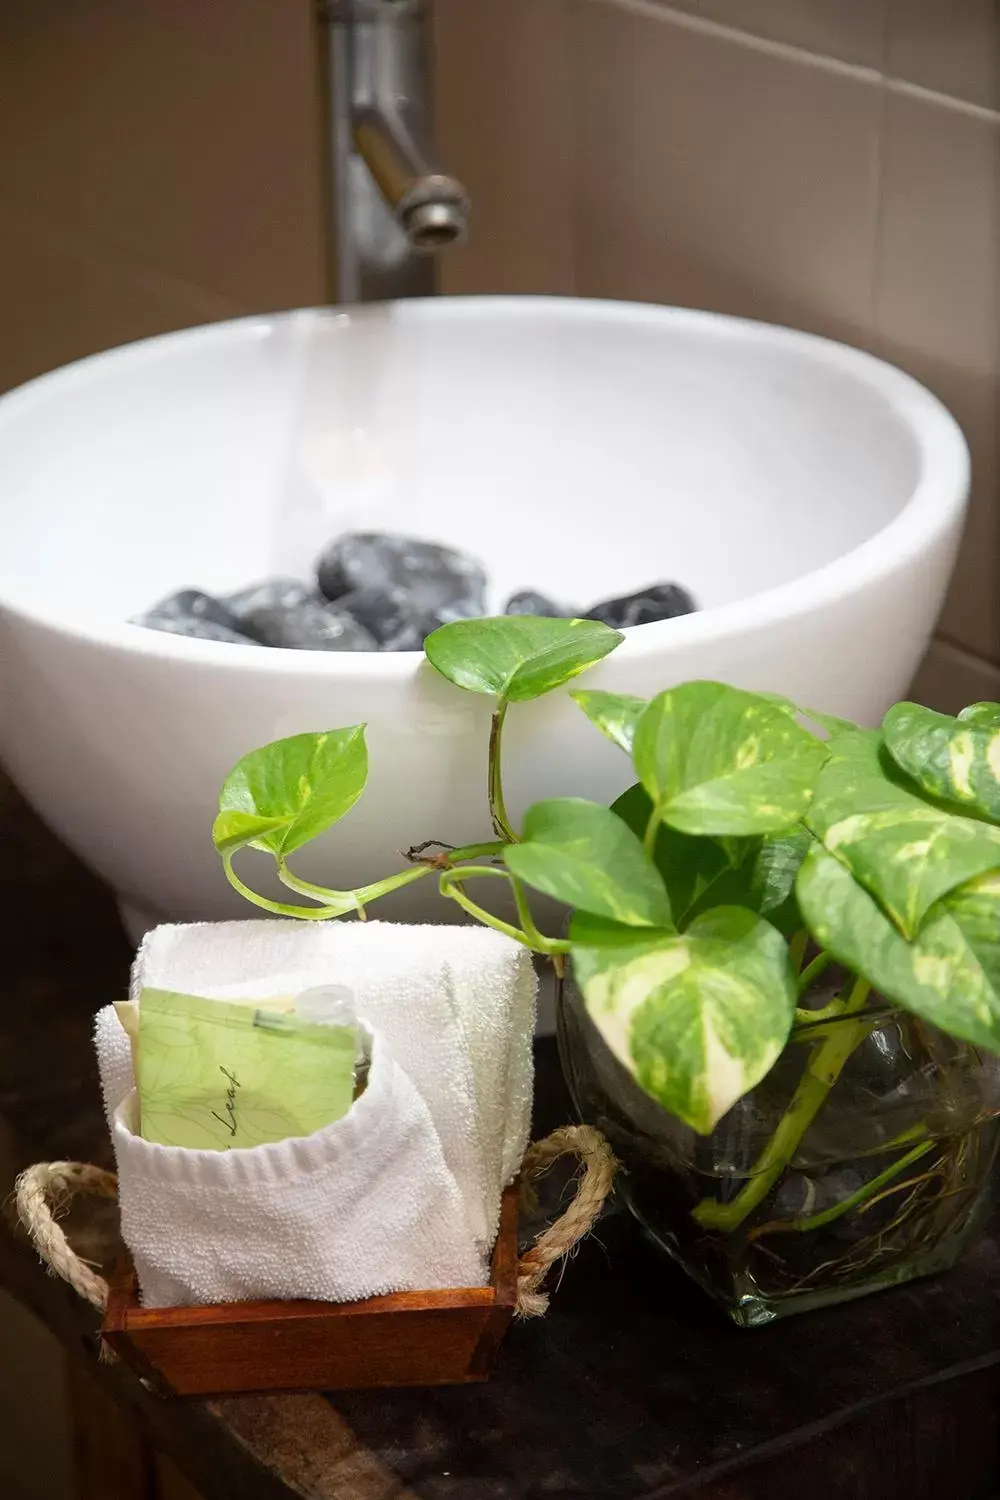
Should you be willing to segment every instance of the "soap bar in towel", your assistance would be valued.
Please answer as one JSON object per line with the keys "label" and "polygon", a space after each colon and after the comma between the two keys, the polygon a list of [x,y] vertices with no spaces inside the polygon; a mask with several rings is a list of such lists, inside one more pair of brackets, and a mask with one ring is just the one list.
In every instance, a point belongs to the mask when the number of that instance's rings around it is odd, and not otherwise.
{"label": "soap bar in towel", "polygon": [[379,1032],[427,1104],[448,1163],[462,1193],[472,1233],[486,1255],[496,1237],[502,1189],[516,1175],[529,1138],[532,1088],[532,1049],[536,980],[530,954],[514,940],[482,927],[343,922],[250,921],[160,926],[147,934],[133,967],[134,999],[143,988],[181,988],[215,998],[257,998],[293,994],[324,983],[344,983],[354,992],[358,1015]]}
{"label": "soap bar in towel", "polygon": [[136,1093],[129,1093],[113,1110],[112,1134],[118,1168],[122,1234],[132,1253],[145,1306],[158,1307],[276,1298],[352,1301],[393,1291],[484,1285],[487,1269],[467,1229],[457,1185],[445,1163],[426,1105],[377,1035],[372,1035],[368,1085],[347,1115],[309,1136],[227,1151],[191,1150],[145,1141],[135,1130]]}

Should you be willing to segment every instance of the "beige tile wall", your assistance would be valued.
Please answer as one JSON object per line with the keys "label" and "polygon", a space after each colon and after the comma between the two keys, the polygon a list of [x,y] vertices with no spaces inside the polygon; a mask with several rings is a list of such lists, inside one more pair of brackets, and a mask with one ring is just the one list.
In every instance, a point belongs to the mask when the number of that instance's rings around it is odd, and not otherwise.
{"label": "beige tile wall", "polygon": [[307,0],[32,0],[29,5],[0,0],[0,390],[80,355],[135,338],[241,313],[328,300],[326,215],[314,8]]}
{"label": "beige tile wall", "polygon": [[466,178],[474,199],[474,227],[468,246],[445,263],[445,290],[550,292],[640,299],[712,308],[790,324],[857,343],[905,367],[942,396],[961,422],[973,453],[974,499],[968,532],[936,644],[918,680],[918,691],[945,708],[978,696],[1000,697],[1000,497],[998,493],[998,321],[1000,313],[1000,0],[606,0],[437,0],[439,134],[443,156]]}

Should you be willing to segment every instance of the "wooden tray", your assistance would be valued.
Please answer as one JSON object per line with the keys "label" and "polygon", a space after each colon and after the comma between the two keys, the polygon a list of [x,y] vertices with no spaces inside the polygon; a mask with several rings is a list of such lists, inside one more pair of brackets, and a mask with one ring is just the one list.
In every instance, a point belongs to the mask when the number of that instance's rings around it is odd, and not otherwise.
{"label": "wooden tray", "polygon": [[485,1381],[513,1313],[517,1286],[517,1187],[512,1185],[504,1194],[489,1286],[438,1291],[399,1293],[348,1304],[297,1301],[266,1301],[164,1309],[141,1308],[134,1271],[126,1260],[113,1278],[101,1334],[111,1350],[162,1393],[188,1397],[257,1391],[282,1391],[443,1385]]}

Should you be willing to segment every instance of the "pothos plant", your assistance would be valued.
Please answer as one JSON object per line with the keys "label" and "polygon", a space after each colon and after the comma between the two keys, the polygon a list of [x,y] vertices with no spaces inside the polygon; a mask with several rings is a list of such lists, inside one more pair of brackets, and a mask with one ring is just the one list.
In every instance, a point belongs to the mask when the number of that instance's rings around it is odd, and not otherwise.
{"label": "pothos plant", "polygon": [[[291,856],[346,815],[363,792],[368,768],[363,725],[295,736],[256,750],[238,762],[222,789],[213,838],[234,887],[267,911],[313,921],[360,915],[381,896],[417,880],[436,878],[442,897],[560,965],[568,958],[590,1016],[614,1054],[650,1097],[697,1132],[705,1133],[772,1069],[797,1022],[850,1023],[815,1027],[813,1049],[784,1116],[743,1191],[728,1204],[706,1200],[694,1212],[705,1226],[734,1229],[773,1186],[867,1028],[861,1016],[872,992],[959,1039],[1000,1052],[1000,705],[974,704],[955,719],[906,702],[891,709],[880,732],[802,708],[779,696],[748,692],[713,681],[686,682],[646,700],[599,691],[575,691],[583,733],[599,730],[631,760],[635,782],[610,808],[575,796],[538,802],[516,827],[505,804],[502,737],[509,714],[564,685],[615,649],[623,637],[597,622],[507,617],[447,624],[427,638],[430,666],[458,688],[494,700],[485,779],[493,837],[461,848],[424,841],[414,845],[405,868],[358,889],[338,892],[302,879],[290,867]],[[234,871],[233,857],[247,846],[272,856],[281,882],[310,905],[280,903],[250,889]],[[573,913],[565,935],[542,933],[532,909],[532,892],[557,899]],[[472,893],[483,880],[507,886],[517,917],[508,921],[481,906]],[[819,1010],[809,1001],[815,980],[832,964],[847,979]]]}

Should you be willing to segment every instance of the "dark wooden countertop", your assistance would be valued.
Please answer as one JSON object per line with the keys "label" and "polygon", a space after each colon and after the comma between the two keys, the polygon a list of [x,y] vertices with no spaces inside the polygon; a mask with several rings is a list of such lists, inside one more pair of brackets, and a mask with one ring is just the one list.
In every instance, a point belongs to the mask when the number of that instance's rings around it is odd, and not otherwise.
{"label": "dark wooden countertop", "polygon": [[[778,1500],[811,1492],[825,1500],[905,1496],[910,1500],[982,1500],[1000,1490],[1000,1234],[995,1223],[950,1275],[751,1332],[733,1329],[665,1259],[647,1246],[630,1218],[614,1213],[566,1268],[547,1319],[512,1329],[493,1380],[486,1386],[449,1390],[230,1399],[213,1403],[175,1403],[151,1396],[123,1367],[97,1364],[94,1337],[97,1315],[41,1270],[25,1240],[0,1227],[0,1283],[31,1308],[74,1351],[209,1500],[288,1500],[292,1496],[331,1500],[657,1500],[698,1494],[716,1500]],[[111,1164],[89,1038],[93,1010],[124,991],[130,955],[108,894],[66,853],[0,778],[3,999],[0,1005],[0,1198],[6,1197],[15,1172],[33,1160],[65,1157]],[[538,1049],[538,1132],[543,1133],[570,1114],[551,1042]]]}

